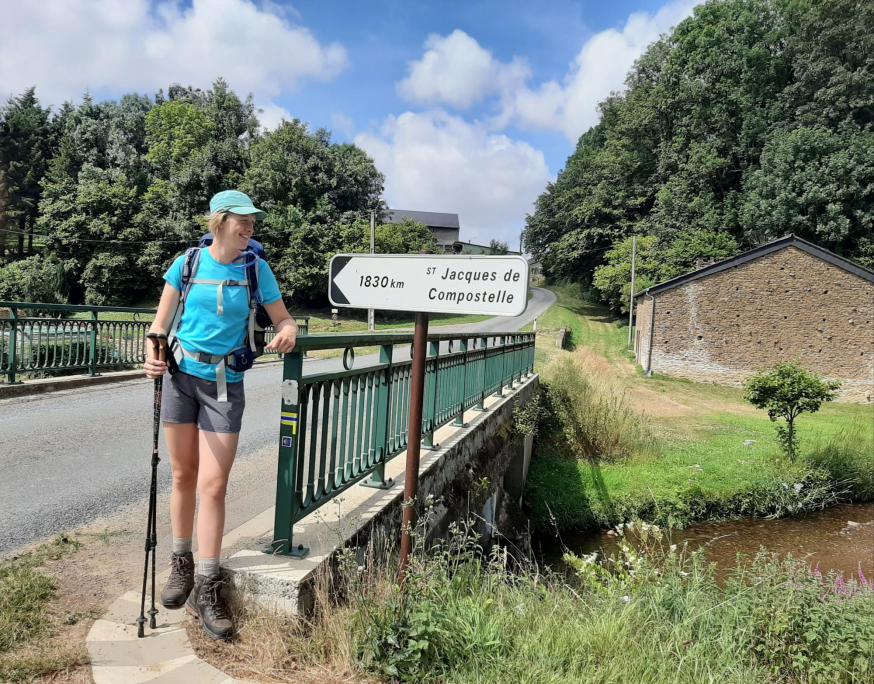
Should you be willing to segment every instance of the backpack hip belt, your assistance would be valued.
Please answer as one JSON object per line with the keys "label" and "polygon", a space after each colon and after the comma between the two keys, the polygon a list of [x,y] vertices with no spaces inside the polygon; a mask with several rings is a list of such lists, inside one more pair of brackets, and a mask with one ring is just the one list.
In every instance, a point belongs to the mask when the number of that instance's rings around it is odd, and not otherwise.
{"label": "backpack hip belt", "polygon": [[[248,352],[246,347],[226,355],[214,355],[203,352],[193,352],[184,348],[176,337],[171,346],[171,352],[175,359],[177,364],[181,363],[182,358],[187,358],[205,364],[216,365],[217,402],[227,402],[227,381],[226,368],[241,372],[251,367],[251,363],[245,368],[239,367],[240,357],[239,351]],[[254,361],[253,355],[250,360]]]}

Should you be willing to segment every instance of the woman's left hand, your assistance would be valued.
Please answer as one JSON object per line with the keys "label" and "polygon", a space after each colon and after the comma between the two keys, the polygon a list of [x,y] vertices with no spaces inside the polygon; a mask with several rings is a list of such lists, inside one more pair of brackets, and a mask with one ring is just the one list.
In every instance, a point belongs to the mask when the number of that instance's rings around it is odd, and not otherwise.
{"label": "woman's left hand", "polygon": [[272,352],[287,353],[292,352],[296,344],[297,332],[297,325],[287,325],[277,332],[271,341],[265,347],[265,351]]}

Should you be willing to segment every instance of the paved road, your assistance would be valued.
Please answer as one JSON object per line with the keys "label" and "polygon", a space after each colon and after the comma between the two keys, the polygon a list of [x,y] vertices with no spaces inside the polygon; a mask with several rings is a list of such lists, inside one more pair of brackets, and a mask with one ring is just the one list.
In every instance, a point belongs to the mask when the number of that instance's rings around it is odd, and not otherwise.
{"label": "paved road", "polygon": [[[151,446],[152,381],[144,380],[0,401],[0,555],[7,555],[17,547],[70,530],[111,514],[142,497],[147,492]],[[281,364],[267,364],[248,371],[246,383],[247,406],[237,461],[262,459],[266,465],[258,474],[264,487],[273,487],[275,478],[270,456],[276,447],[280,402],[279,390],[282,370]],[[521,330],[555,301],[553,293],[536,288],[525,313],[518,317],[496,319],[439,330],[443,332],[493,332]],[[324,372],[339,365],[339,360],[307,361],[305,373]],[[165,460],[161,463],[159,485],[162,491],[169,486],[170,474]],[[356,360],[356,366],[366,365],[368,357]],[[161,453],[166,454],[162,438]]]}

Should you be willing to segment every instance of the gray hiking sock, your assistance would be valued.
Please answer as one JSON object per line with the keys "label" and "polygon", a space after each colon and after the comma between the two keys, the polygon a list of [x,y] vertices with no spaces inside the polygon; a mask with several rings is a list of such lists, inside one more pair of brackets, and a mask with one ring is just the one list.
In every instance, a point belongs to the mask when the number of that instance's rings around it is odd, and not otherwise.
{"label": "gray hiking sock", "polygon": [[217,577],[220,573],[220,566],[218,558],[201,558],[198,562],[198,574],[207,577]]}
{"label": "gray hiking sock", "polygon": [[192,538],[181,538],[173,537],[173,553],[180,555],[191,552],[192,548]]}

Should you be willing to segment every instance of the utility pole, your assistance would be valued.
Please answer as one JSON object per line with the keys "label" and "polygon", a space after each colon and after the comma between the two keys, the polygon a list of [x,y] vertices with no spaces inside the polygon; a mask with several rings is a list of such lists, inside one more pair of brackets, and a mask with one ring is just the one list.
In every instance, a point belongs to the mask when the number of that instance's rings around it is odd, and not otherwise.
{"label": "utility pole", "polygon": [[634,304],[636,265],[636,234],[633,238],[632,256],[631,277],[631,291],[629,297],[629,313],[628,336],[628,348],[632,348],[632,340]]}
{"label": "utility pole", "polygon": [[[375,215],[373,210],[371,210],[370,215],[370,253],[375,254]],[[368,309],[368,331],[373,332],[375,331],[375,309]]]}

